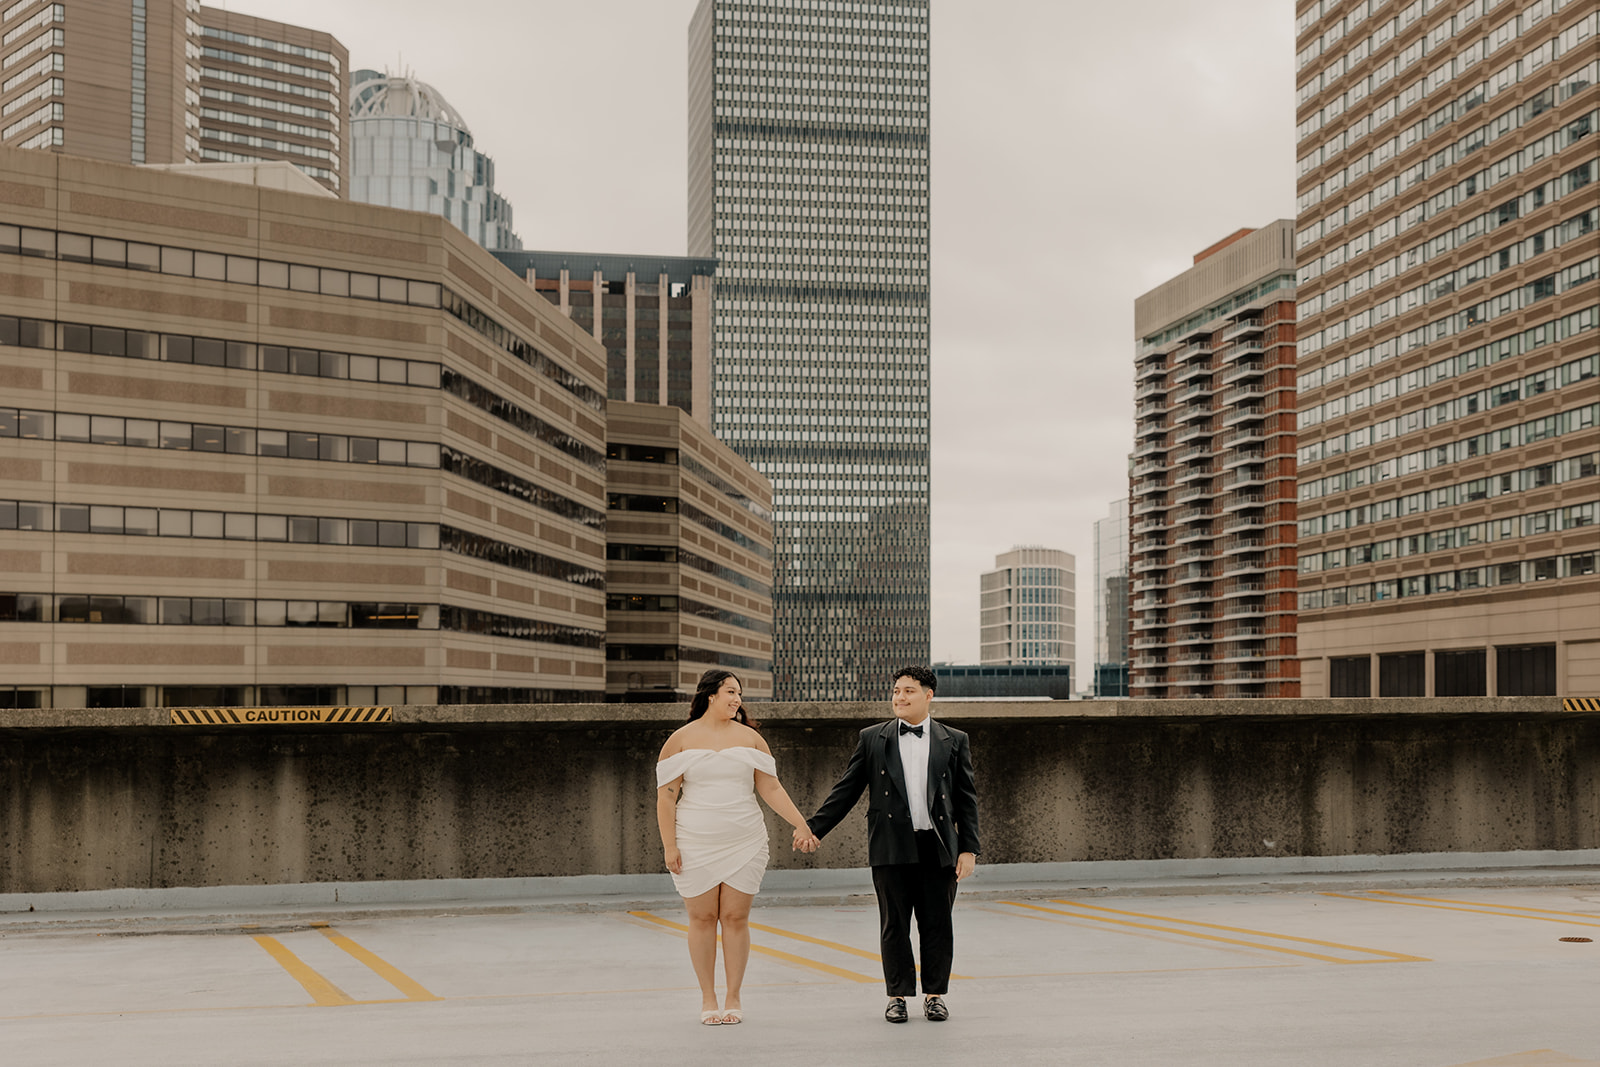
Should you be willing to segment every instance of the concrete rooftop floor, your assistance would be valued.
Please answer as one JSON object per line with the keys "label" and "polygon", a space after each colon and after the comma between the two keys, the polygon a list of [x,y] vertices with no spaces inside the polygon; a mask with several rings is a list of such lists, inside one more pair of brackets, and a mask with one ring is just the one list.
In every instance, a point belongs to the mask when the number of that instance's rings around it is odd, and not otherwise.
{"label": "concrete rooftop floor", "polygon": [[1110,886],[972,881],[957,904],[957,949],[949,1023],[885,1024],[871,892],[774,891],[758,898],[742,1026],[702,1027],[675,896],[640,894],[539,899],[130,912],[60,911],[0,914],[0,1060],[10,1066],[120,1064],[832,1064],[1337,1065],[1341,1067],[1548,1067],[1600,1063],[1600,869],[1564,868],[1212,880],[1206,884],[1160,879]]}

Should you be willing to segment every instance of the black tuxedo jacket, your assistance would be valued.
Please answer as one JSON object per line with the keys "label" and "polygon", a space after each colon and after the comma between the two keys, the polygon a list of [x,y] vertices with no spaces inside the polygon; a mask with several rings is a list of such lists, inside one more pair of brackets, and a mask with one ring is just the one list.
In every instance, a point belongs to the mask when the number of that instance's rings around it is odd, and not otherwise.
{"label": "black tuxedo jacket", "polygon": [[[864,789],[868,794],[868,859],[871,866],[919,862],[899,747],[898,719],[864,728],[846,770],[809,823],[812,832],[823,838],[850,812]],[[980,852],[976,793],[968,735],[929,718],[928,814],[939,839],[944,865],[953,867],[960,852]]]}

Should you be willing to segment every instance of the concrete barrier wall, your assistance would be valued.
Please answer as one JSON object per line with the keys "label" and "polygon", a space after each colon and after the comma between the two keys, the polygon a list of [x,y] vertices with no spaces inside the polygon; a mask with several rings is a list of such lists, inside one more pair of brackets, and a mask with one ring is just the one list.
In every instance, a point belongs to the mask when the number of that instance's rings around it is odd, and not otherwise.
{"label": "concrete barrier wall", "polygon": [[[391,726],[169,726],[165,710],[0,711],[0,893],[380,880],[639,874],[662,870],[654,813],[653,767],[660,744],[685,715],[678,706],[401,707]],[[971,734],[977,767],[985,863],[1595,849],[1600,846],[1600,713],[1568,713],[1552,698],[964,704],[940,701],[935,714]],[[887,716],[885,705],[758,705],[782,780],[803,811],[813,809],[842,769],[862,726]],[[864,819],[852,816],[813,857],[790,853],[787,830],[771,814],[774,868],[859,867],[865,863]]]}

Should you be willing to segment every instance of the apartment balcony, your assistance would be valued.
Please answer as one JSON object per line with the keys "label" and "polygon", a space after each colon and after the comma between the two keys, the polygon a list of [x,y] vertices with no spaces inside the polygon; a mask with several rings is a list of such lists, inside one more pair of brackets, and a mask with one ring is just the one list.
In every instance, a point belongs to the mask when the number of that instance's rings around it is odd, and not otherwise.
{"label": "apartment balcony", "polygon": [[1132,473],[1136,478],[1164,472],[1167,466],[1164,456],[1157,455],[1145,458],[1136,462],[1132,469]]}
{"label": "apartment balcony", "polygon": [[1226,556],[1221,563],[1221,573],[1228,575],[1255,574],[1265,574],[1266,568],[1261,558],[1250,555]]}
{"label": "apartment balcony", "polygon": [[1168,446],[1165,440],[1164,429],[1159,436],[1150,436],[1136,443],[1136,447],[1132,454],[1135,458],[1146,457],[1158,453],[1165,453]]}
{"label": "apartment balcony", "polygon": [[1130,571],[1134,574],[1141,574],[1153,570],[1163,570],[1170,564],[1163,558],[1140,558],[1131,562]]}
{"label": "apartment balcony", "polygon": [[1208,482],[1203,483],[1187,485],[1180,488],[1175,491],[1173,498],[1175,504],[1182,504],[1190,501],[1204,498],[1209,499],[1216,494]]}
{"label": "apartment balcony", "polygon": [[1223,360],[1226,365],[1249,356],[1264,354],[1264,347],[1259,339],[1245,339],[1227,347],[1223,353]]}
{"label": "apartment balcony", "polygon": [[1200,608],[1192,607],[1180,612],[1174,612],[1171,617],[1169,625],[1183,625],[1206,622],[1210,621],[1213,617],[1211,611],[1207,608]]}
{"label": "apartment balcony", "polygon": [[1151,396],[1165,393],[1167,388],[1161,381],[1152,381],[1137,387],[1135,395],[1135,401],[1141,401]]}
{"label": "apartment balcony", "polygon": [[1211,456],[1213,452],[1208,443],[1190,445],[1174,451],[1169,457],[1169,462],[1176,467],[1194,458]]}
{"label": "apartment balcony", "polygon": [[[1204,438],[1209,440],[1213,432],[1209,420],[1189,423],[1183,426],[1176,427],[1171,435],[1173,444],[1180,445]],[[1201,414],[1207,414],[1202,410]]]}
{"label": "apartment balcony", "polygon": [[1262,595],[1266,590],[1265,581],[1261,578],[1251,578],[1247,577],[1227,580],[1222,585],[1219,597],[1225,599],[1242,596]]}
{"label": "apartment balcony", "polygon": [[1220,554],[1227,555],[1258,550],[1265,546],[1265,538],[1258,536],[1237,536],[1226,538],[1220,547]]}
{"label": "apartment balcony", "polygon": [[1164,617],[1155,616],[1153,617],[1138,617],[1131,620],[1131,626],[1136,631],[1147,631],[1164,630],[1169,624]]}
{"label": "apartment balcony", "polygon": [[1265,503],[1265,493],[1258,490],[1239,490],[1224,496],[1221,500],[1221,513],[1226,514],[1241,509],[1262,507]]}
{"label": "apartment balcony", "polygon": [[1211,604],[1214,600],[1209,583],[1191,586],[1186,586],[1173,590],[1169,600],[1171,606],[1180,608],[1186,605]]}
{"label": "apartment balcony", "polygon": [[1136,417],[1142,419],[1161,414],[1165,412],[1169,405],[1164,399],[1144,401],[1136,406]]}
{"label": "apartment balcony", "polygon": [[1267,480],[1264,471],[1253,467],[1244,467],[1231,470],[1224,473],[1221,484],[1224,489],[1238,489],[1250,486],[1260,486],[1265,484]]}
{"label": "apartment balcony", "polygon": [[[1181,631],[1174,635],[1169,635],[1167,642],[1169,647],[1175,647],[1190,645],[1210,645],[1215,642],[1208,629],[1202,628],[1201,629]],[[1210,656],[1209,650],[1200,650],[1198,654],[1204,656]]]}
{"label": "apartment balcony", "polygon": [[1145,669],[1151,669],[1159,667],[1164,667],[1168,664],[1164,657],[1158,656],[1151,655],[1147,656],[1136,656],[1131,659],[1131,666],[1136,668]]}
{"label": "apartment balcony", "polygon": [[1164,474],[1153,474],[1133,479],[1130,491],[1136,496],[1148,496],[1153,493],[1163,492],[1167,487]]}
{"label": "apartment balcony", "polygon": [[1175,548],[1172,553],[1173,563],[1182,563],[1192,559],[1211,558],[1214,554],[1208,543],[1194,543]]}
{"label": "apartment balcony", "polygon": [[1244,447],[1227,449],[1222,458],[1222,467],[1226,469],[1246,464],[1264,461],[1267,452],[1263,447],[1255,446]]}
{"label": "apartment balcony", "polygon": [[1220,628],[1218,636],[1224,640],[1231,640],[1244,639],[1263,636],[1266,630],[1262,623],[1246,623],[1234,624]]}
{"label": "apartment balcony", "polygon": [[1178,484],[1199,479],[1210,479],[1216,472],[1216,468],[1210,464],[1195,464],[1197,465],[1177,467],[1174,472],[1174,483]]}
{"label": "apartment balcony", "polygon": [[1231,448],[1237,445],[1261,442],[1266,440],[1267,434],[1265,430],[1258,425],[1241,427],[1224,435],[1222,441],[1224,448]]}
{"label": "apartment balcony", "polygon": [[1262,605],[1246,600],[1239,601],[1225,601],[1218,609],[1215,617],[1220,621],[1224,621],[1248,618],[1263,618],[1267,613]]}
{"label": "apartment balcony", "polygon": [[1136,500],[1132,506],[1132,513],[1137,516],[1166,509],[1167,505],[1161,496],[1143,498]]}
{"label": "apartment balcony", "polygon": [[1214,514],[1214,510],[1208,506],[1198,506],[1179,510],[1169,519],[1176,525],[1208,521]]}
{"label": "apartment balcony", "polygon": [[1265,374],[1266,365],[1259,361],[1248,361],[1226,367],[1221,376],[1221,384],[1225,386],[1237,381]]}
{"label": "apartment balcony", "polygon": [[1260,514],[1249,511],[1245,511],[1225,516],[1222,526],[1225,531],[1241,531],[1254,529],[1258,530],[1265,529],[1268,523]]}
{"label": "apartment balcony", "polygon": [[1158,647],[1166,644],[1166,639],[1164,636],[1155,634],[1147,634],[1132,638],[1131,647],[1138,648]]}
{"label": "apartment balcony", "polygon": [[1167,523],[1162,515],[1151,515],[1140,520],[1132,526],[1132,532],[1139,533],[1165,529]]}
{"label": "apartment balcony", "polygon": [[1166,363],[1164,359],[1156,359],[1149,362],[1140,362],[1136,368],[1136,381],[1157,380],[1164,377],[1166,372]]}
{"label": "apartment balcony", "polygon": [[1173,424],[1179,428],[1184,424],[1199,420],[1209,419],[1213,412],[1209,404],[1205,403],[1190,403],[1185,406],[1172,409]]}
{"label": "apartment balcony", "polygon": [[1208,341],[1196,341],[1186,345],[1174,354],[1174,363],[1180,363],[1187,362],[1198,358],[1211,356],[1215,350],[1213,345]]}
{"label": "apartment balcony", "polygon": [[1140,593],[1161,588],[1168,584],[1159,572],[1155,575],[1134,580],[1132,586],[1133,592]]}
{"label": "apartment balcony", "polygon": [[1265,680],[1266,674],[1265,669],[1261,667],[1236,664],[1224,666],[1220,671],[1221,679],[1226,682],[1260,682]]}
{"label": "apartment balcony", "polygon": [[1241,319],[1229,325],[1224,329],[1223,338],[1224,342],[1233,341],[1242,336],[1261,333],[1264,329],[1264,324],[1262,319],[1258,317]]}
{"label": "apartment balcony", "polygon": [[1194,525],[1177,524],[1171,538],[1171,543],[1175,546],[1182,546],[1192,544],[1196,542],[1208,542],[1214,537],[1209,521]]}
{"label": "apartment balcony", "polygon": [[1265,414],[1265,405],[1261,403],[1245,403],[1222,409],[1222,425],[1225,427],[1249,420],[1257,420],[1263,418]]}
{"label": "apartment balcony", "polygon": [[1222,402],[1225,406],[1234,406],[1246,401],[1264,399],[1267,391],[1264,385],[1260,381],[1251,382],[1228,389],[1223,393]]}
{"label": "apartment balcony", "polygon": [[1192,363],[1182,365],[1173,372],[1171,379],[1174,386],[1199,379],[1209,378],[1213,370],[1207,361],[1196,361]]}
{"label": "apartment balcony", "polygon": [[1168,678],[1168,686],[1210,686],[1213,680],[1209,672],[1199,671],[1191,671],[1174,675]]}

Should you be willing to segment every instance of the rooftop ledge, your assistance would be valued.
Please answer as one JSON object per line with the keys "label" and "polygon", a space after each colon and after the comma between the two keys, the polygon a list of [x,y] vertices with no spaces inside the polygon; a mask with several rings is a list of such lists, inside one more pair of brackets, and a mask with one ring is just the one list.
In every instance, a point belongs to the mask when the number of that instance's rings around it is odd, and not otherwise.
{"label": "rooftop ledge", "polygon": [[[1392,698],[1019,701],[966,701],[945,698],[935,702],[934,715],[953,724],[1020,722],[1056,723],[1108,719],[1163,719],[1196,720],[1316,717],[1532,715],[1600,714],[1600,706],[1590,700],[1569,709],[1561,697],[1442,697]],[[40,729],[103,730],[179,730],[193,732],[246,729],[414,730],[420,728],[506,728],[635,724],[655,726],[682,723],[687,715],[687,704],[416,705],[392,707],[392,722],[349,722],[289,721],[287,715],[297,708],[223,709],[241,714],[250,709],[274,713],[269,721],[199,725],[177,724],[169,708],[78,709],[0,709],[0,731]],[[867,723],[891,717],[888,702],[769,702],[746,705],[758,722],[799,726],[816,723]]]}

